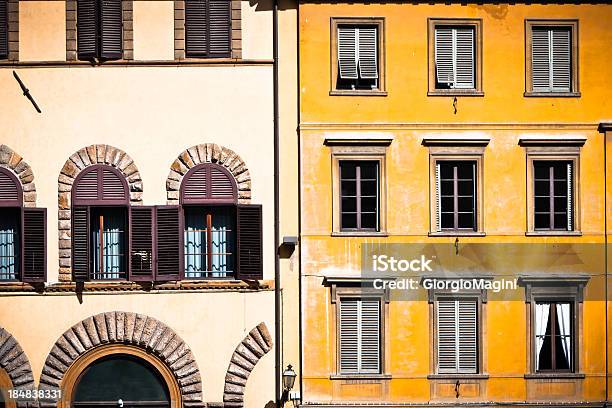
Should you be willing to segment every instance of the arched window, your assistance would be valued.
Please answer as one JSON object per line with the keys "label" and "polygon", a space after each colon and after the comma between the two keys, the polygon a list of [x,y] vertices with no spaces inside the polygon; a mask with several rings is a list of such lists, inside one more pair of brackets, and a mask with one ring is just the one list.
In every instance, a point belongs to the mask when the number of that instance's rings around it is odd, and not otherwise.
{"label": "arched window", "polygon": [[72,266],[75,280],[104,280],[127,279],[128,273],[129,203],[129,189],[124,176],[115,168],[103,165],[96,165],[83,170],[77,177],[74,183],[72,191]]}
{"label": "arched window", "polygon": [[120,406],[127,407],[137,406],[156,407],[170,407],[170,394],[167,385],[158,371],[149,363],[136,357],[128,355],[111,355],[94,362],[86,368],[79,378],[74,390],[71,407],[116,407]]}
{"label": "arched window", "polygon": [[183,277],[187,279],[218,278],[262,279],[261,252],[261,205],[238,205],[238,188],[233,175],[223,166],[211,162],[194,166],[184,177],[181,184],[180,195],[183,229],[183,263],[182,267]]}
{"label": "arched window", "polygon": [[20,180],[9,170],[0,166],[0,281],[44,282],[46,278],[46,209],[38,208],[24,208],[23,203],[23,193]]}

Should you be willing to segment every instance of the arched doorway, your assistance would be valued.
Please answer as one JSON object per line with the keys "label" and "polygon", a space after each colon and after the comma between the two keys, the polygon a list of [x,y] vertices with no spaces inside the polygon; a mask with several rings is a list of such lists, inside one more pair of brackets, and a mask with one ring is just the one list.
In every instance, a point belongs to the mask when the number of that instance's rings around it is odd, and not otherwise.
{"label": "arched doorway", "polygon": [[180,407],[180,391],[176,380],[168,368],[155,357],[143,350],[134,347],[122,345],[108,345],[93,350],[76,361],[69,369],[63,383],[63,403],[57,406],[80,408],[122,407],[127,408],[169,408]]}

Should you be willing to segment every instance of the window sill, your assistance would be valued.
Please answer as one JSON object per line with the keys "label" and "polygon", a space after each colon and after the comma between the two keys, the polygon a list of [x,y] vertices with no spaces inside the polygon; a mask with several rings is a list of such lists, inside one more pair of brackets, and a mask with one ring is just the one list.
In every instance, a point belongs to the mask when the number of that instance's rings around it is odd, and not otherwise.
{"label": "window sill", "polygon": [[333,374],[329,376],[331,380],[389,380],[392,378],[391,374]]}
{"label": "window sill", "polygon": [[441,232],[429,232],[427,236],[434,237],[460,237],[458,236],[467,237],[483,237],[487,236],[485,232],[471,231],[443,231]]}
{"label": "window sill", "polygon": [[524,377],[526,379],[584,379],[586,374],[578,373],[564,373],[562,372],[556,373],[550,372],[552,373],[533,373],[525,374]]}
{"label": "window sill", "polygon": [[428,91],[427,96],[471,96],[480,97],[484,96],[484,92],[477,90],[463,90],[454,89],[450,90],[432,90]]}
{"label": "window sill", "polygon": [[333,90],[329,92],[329,96],[376,96],[383,97],[388,95],[386,91],[376,90]]}
{"label": "window sill", "polygon": [[581,93],[579,92],[535,92],[528,91],[524,92],[524,97],[565,97],[569,98],[574,97],[581,97]]}
{"label": "window sill", "polygon": [[580,231],[527,231],[526,233],[525,231],[525,236],[582,236],[582,232]]}
{"label": "window sill", "polygon": [[466,374],[458,373],[454,374],[450,373],[448,374],[431,374],[427,376],[428,379],[435,380],[449,380],[458,379],[456,380],[465,379],[480,379],[484,380],[489,378],[489,374]]}
{"label": "window sill", "polygon": [[388,232],[373,231],[338,231],[330,233],[332,237],[388,237]]}

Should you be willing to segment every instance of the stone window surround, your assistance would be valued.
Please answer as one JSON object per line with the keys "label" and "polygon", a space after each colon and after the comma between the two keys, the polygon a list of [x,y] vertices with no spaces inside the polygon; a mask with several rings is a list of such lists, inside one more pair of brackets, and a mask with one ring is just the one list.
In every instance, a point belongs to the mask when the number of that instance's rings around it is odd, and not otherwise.
{"label": "stone window surround", "polygon": [[[174,0],[174,56],[175,60],[192,60],[196,61],[202,59],[209,59],[207,58],[187,58],[185,52],[185,0]],[[231,6],[231,59],[242,59],[242,54],[241,5],[241,0],[230,0]]]}
{"label": "stone window surround", "polygon": [[[77,0],[66,0],[66,61],[78,61],[77,31]],[[122,0],[122,15],[123,19],[122,23],[123,31],[122,35],[123,49],[123,61],[133,60],[133,0]]]}

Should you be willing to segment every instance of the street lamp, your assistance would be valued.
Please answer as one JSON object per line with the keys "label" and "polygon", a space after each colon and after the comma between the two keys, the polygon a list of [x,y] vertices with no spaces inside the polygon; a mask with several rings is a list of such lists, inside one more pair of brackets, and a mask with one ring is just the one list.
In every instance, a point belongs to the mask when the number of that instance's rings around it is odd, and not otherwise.
{"label": "street lamp", "polygon": [[283,372],[282,376],[283,382],[283,392],[281,398],[281,407],[287,402],[290,390],[293,388],[295,381],[297,375],[293,369],[290,363]]}

